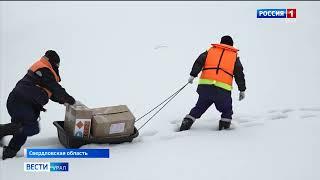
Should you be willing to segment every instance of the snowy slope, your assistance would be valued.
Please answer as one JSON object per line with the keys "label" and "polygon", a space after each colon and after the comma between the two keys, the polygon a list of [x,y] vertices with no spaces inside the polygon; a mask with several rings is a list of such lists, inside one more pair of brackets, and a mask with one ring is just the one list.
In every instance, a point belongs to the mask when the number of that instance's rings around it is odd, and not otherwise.
{"label": "snowy slope", "polygon": [[[175,133],[175,129],[197,101],[196,84],[189,86],[173,101],[149,124],[141,131],[141,135],[131,143],[116,145],[90,145],[82,147],[109,147],[111,151],[111,158],[102,160],[83,159],[79,160],[67,160],[70,164],[70,172],[63,174],[32,174],[23,172],[23,162],[36,160],[17,158],[0,162],[0,179],[63,179],[67,178],[78,179],[98,178],[105,179],[231,179],[243,180],[252,179],[319,179],[320,155],[319,128],[320,108],[319,63],[317,51],[320,47],[319,24],[317,11],[320,7],[320,2],[133,2],[0,2],[0,87],[0,123],[9,122],[9,117],[6,112],[5,100],[17,81],[23,76],[28,66],[48,49],[55,49],[62,59],[61,66],[62,84],[75,97],[91,107],[127,104],[137,117],[141,115],[186,83],[190,69],[197,56],[207,48],[210,43],[218,41],[222,35],[229,34],[234,37],[235,44],[240,50],[240,56],[245,69],[248,90],[246,99],[242,102],[237,101],[238,91],[234,88],[234,130],[220,132],[216,131],[219,115],[212,107],[194,126],[190,132]],[[49,112],[42,114],[41,133],[28,141],[25,147],[62,147],[57,140],[56,130],[51,122],[64,119],[64,109],[61,105],[50,103],[46,106]],[[297,8],[298,18],[294,21],[286,21],[282,19],[256,19],[256,8],[292,8]],[[61,159],[42,161],[67,161]]]}

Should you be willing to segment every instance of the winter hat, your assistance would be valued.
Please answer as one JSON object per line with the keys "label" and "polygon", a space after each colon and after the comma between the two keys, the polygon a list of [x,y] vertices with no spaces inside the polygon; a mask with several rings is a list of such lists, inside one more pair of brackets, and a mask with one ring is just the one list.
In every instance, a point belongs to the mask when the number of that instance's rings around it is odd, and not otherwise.
{"label": "winter hat", "polygon": [[221,38],[221,39],[220,43],[228,45],[233,46],[233,39],[228,35],[224,36]]}
{"label": "winter hat", "polygon": [[54,51],[52,50],[48,50],[47,52],[46,50],[45,57],[46,57],[48,58],[50,63],[56,65],[60,63],[60,59],[58,54]]}

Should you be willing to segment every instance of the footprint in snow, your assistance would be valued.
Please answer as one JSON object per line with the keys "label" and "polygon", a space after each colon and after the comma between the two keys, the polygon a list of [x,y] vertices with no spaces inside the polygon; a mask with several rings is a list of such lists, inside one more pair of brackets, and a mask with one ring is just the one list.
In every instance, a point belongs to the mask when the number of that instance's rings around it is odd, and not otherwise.
{"label": "footprint in snow", "polygon": [[266,111],[270,114],[277,113],[287,113],[295,111],[293,110],[295,109],[286,108],[288,109],[284,109],[280,110],[282,109],[274,110],[276,109],[268,111]]}
{"label": "footprint in snow", "polygon": [[275,113],[279,111],[277,110],[270,110],[266,112],[270,113]]}
{"label": "footprint in snow", "polygon": [[293,109],[285,109],[280,112],[285,113],[293,112],[295,110]]}
{"label": "footprint in snow", "polygon": [[170,122],[171,126],[172,124],[172,131],[175,132],[179,132],[179,129],[182,121],[180,120],[173,120],[171,121]]}
{"label": "footprint in snow", "polygon": [[252,121],[250,119],[244,118],[236,118],[232,121],[236,121],[235,120],[239,122],[240,123],[246,123]]}
{"label": "footprint in snow", "polygon": [[153,48],[156,50],[163,48],[168,48],[168,46],[164,45],[157,45]]}
{"label": "footprint in snow", "polygon": [[308,118],[312,118],[317,117],[317,115],[311,114],[307,114],[305,115],[301,115],[300,118],[304,119]]}
{"label": "footprint in snow", "polygon": [[180,132],[180,126],[176,125],[173,129],[174,132]]}
{"label": "footprint in snow", "polygon": [[320,112],[320,108],[315,107],[313,108],[300,108],[301,111],[313,111]]}
{"label": "footprint in snow", "polygon": [[242,127],[251,127],[264,125],[264,122],[260,121],[250,121],[252,122],[240,123],[239,126]]}
{"label": "footprint in snow", "polygon": [[283,114],[277,114],[270,116],[269,120],[274,120],[285,119],[289,117],[287,116],[289,115],[285,114],[281,113]]}

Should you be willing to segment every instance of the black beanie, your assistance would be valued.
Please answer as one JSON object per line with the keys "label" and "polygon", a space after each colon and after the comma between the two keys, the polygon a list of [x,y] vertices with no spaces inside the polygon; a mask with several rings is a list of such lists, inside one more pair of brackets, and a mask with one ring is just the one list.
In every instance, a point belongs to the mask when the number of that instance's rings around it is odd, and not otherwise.
{"label": "black beanie", "polygon": [[50,63],[53,64],[58,64],[60,63],[60,59],[58,54],[54,51],[52,50],[48,50],[47,52],[46,50],[45,56],[48,58]]}
{"label": "black beanie", "polygon": [[227,36],[223,36],[221,39],[221,42],[220,43],[228,45],[233,46],[233,40],[229,35],[225,35]]}

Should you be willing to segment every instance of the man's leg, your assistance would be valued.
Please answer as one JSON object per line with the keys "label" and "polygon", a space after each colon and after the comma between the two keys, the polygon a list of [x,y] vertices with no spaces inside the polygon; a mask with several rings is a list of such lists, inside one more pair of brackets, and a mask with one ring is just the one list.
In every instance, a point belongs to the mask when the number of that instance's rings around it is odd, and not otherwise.
{"label": "man's leg", "polygon": [[200,118],[213,103],[213,100],[206,95],[204,94],[199,94],[199,97],[197,102],[194,108],[193,107],[188,115],[187,114],[183,121],[180,128],[180,131],[189,130],[196,119]]}
{"label": "man's leg", "polygon": [[14,135],[16,132],[21,131],[21,123],[15,123],[11,122],[11,123],[4,124],[0,124],[0,140],[5,136],[10,135]]}
{"label": "man's leg", "polygon": [[8,146],[4,148],[3,155],[2,159],[5,160],[5,159],[14,157],[21,148],[25,143],[27,139],[28,136],[32,136],[38,134],[39,132],[39,125],[37,121],[33,122],[35,123],[28,123],[23,125],[22,127],[22,131],[13,135],[12,139],[10,141]]}
{"label": "man's leg", "polygon": [[[21,131],[21,123],[17,121],[12,121],[11,119],[12,122],[5,124],[0,124],[0,141],[5,136],[9,135],[13,135],[17,132]],[[18,110],[16,109],[18,108],[20,108],[16,105],[20,103],[17,103],[17,98],[14,93],[10,93],[7,101],[7,105],[8,111],[11,117],[14,115],[16,115]]]}
{"label": "man's leg", "polygon": [[23,129],[22,132],[18,133],[14,135],[13,136],[9,143],[8,147],[12,147],[14,149],[20,150],[20,148],[24,145],[26,141],[28,136],[32,136],[38,134],[39,132],[39,125],[37,121],[36,122],[23,125]]}
{"label": "man's leg", "polygon": [[0,147],[3,147],[4,146],[4,142],[3,138],[0,138]]}
{"label": "man's leg", "polygon": [[230,128],[230,123],[231,125],[233,111],[232,108],[232,103],[231,92],[223,90],[218,90],[217,93],[215,100],[215,104],[216,108],[220,113],[221,111],[221,119],[219,122],[219,130],[226,129]]}
{"label": "man's leg", "polygon": [[32,104],[17,100],[11,101],[8,99],[7,103],[7,107],[8,111],[12,118],[12,120],[11,118],[12,123],[20,123],[22,128],[18,131],[15,132],[8,146],[4,148],[2,159],[13,158],[16,154],[21,148],[26,141],[28,136],[31,136],[39,133],[39,125],[37,120],[40,114],[40,111],[35,109]]}

